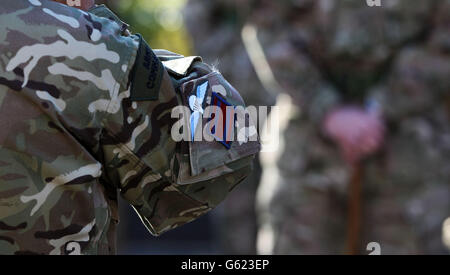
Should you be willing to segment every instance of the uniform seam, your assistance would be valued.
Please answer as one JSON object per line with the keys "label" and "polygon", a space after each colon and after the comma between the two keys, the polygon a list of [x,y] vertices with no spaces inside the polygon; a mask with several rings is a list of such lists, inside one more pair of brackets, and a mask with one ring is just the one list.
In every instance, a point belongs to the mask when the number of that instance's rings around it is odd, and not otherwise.
{"label": "uniform seam", "polygon": [[[133,49],[127,53],[125,60],[128,60],[128,64],[127,69],[125,72],[121,72],[121,68],[120,63],[116,71],[117,73],[118,71],[119,78],[118,76],[119,80],[117,83],[114,88],[114,92],[118,97],[120,90],[122,86],[124,89],[128,89],[130,87],[127,87],[128,83],[123,81],[127,80],[126,79],[131,73],[131,69],[134,65],[136,60],[137,50],[137,46],[136,48],[133,42]],[[113,100],[113,98],[111,98],[108,103],[107,109],[106,110],[107,114],[104,118],[103,120],[108,119],[106,118],[110,115],[108,112],[109,109]]]}
{"label": "uniform seam", "polygon": [[[125,59],[128,60],[128,66],[125,72],[120,73],[119,82],[115,85],[114,91],[116,91],[118,85],[119,93],[121,87],[128,88],[126,89],[130,88],[123,85],[121,85],[128,82],[124,82],[129,76],[134,65],[136,61],[137,51],[138,47],[134,44],[134,38],[132,38],[133,44],[133,49],[129,51]],[[114,145],[115,147],[121,149],[125,148],[128,152],[131,157],[134,161],[133,165],[140,166],[141,169],[143,164],[142,162],[127,145],[122,142],[118,142],[122,146]],[[118,141],[116,134],[111,132],[106,125],[107,125],[106,121],[111,114],[107,113],[102,120],[101,124],[103,129],[111,135],[115,141]],[[111,98],[108,103],[107,110],[108,111],[113,99]],[[118,68],[119,72],[122,68]],[[122,109],[122,105],[121,107],[120,109]]]}
{"label": "uniform seam", "polygon": [[[122,146],[114,146],[117,148],[123,150],[121,149],[125,149],[127,151],[128,155],[132,158],[134,162],[133,163],[134,166],[138,166],[140,168],[145,168],[147,165],[138,157],[135,154],[127,145],[122,142],[117,143],[121,145]],[[111,133],[109,133],[115,141],[119,141],[118,140],[117,136]]]}

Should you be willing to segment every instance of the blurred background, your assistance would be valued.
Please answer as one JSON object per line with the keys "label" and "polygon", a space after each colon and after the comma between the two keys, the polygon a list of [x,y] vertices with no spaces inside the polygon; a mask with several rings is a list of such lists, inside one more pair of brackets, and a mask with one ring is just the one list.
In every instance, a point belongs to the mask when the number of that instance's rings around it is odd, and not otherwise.
{"label": "blurred background", "polygon": [[185,55],[201,55],[207,63],[214,64],[242,94],[248,105],[280,107],[281,112],[276,118],[280,125],[280,144],[277,150],[261,154],[255,164],[254,173],[231,193],[227,200],[208,215],[155,239],[149,234],[129,206],[121,202],[121,222],[119,228],[118,247],[121,254],[368,254],[380,248],[382,254],[449,254],[450,241],[450,0],[381,0],[381,7],[370,7],[362,0],[110,0],[97,2],[106,4],[131,26],[131,31],[142,33],[153,49],[162,48]]}

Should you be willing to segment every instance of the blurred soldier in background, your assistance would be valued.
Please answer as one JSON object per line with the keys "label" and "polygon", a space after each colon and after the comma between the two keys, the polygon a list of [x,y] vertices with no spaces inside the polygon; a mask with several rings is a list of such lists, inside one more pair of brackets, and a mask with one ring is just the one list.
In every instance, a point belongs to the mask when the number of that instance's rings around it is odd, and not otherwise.
{"label": "blurred soldier in background", "polygon": [[[382,253],[447,253],[443,243],[443,224],[450,214],[450,0],[421,1],[417,0],[382,1],[382,7],[369,7],[364,0],[299,0],[274,1],[266,0],[206,1],[191,0],[187,7],[187,22],[196,40],[199,54],[215,57],[218,50],[229,54],[219,63],[219,69],[238,83],[243,80],[252,103],[261,104],[269,96],[252,83],[256,75],[245,74],[250,63],[242,51],[243,47],[238,34],[240,29],[256,31],[258,42],[264,50],[264,55],[279,86],[278,93],[288,93],[298,112],[293,112],[284,131],[280,151],[272,155],[262,155],[263,169],[271,173],[263,176],[259,189],[257,206],[259,218],[258,253],[294,254],[325,253],[364,253],[369,242],[379,242]],[[258,66],[262,60],[252,60],[262,83],[267,68]],[[237,211],[233,213],[235,222],[249,219]],[[236,234],[242,225],[236,222],[229,234]],[[246,236],[238,235],[234,239],[238,242]],[[244,42],[251,32],[244,32]],[[248,46],[250,56],[256,56]]]}

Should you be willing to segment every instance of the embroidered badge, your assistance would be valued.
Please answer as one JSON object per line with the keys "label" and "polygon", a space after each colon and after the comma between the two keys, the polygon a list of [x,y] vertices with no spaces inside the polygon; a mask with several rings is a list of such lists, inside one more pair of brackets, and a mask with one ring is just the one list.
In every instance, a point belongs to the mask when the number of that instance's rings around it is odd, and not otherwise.
{"label": "embroidered badge", "polygon": [[204,101],[208,86],[208,81],[198,86],[196,91],[196,95],[191,95],[189,98],[189,106],[192,111],[193,111],[191,115],[190,120],[191,136],[193,142],[194,138],[197,127],[198,124],[200,119],[203,115],[204,111],[202,106]]}

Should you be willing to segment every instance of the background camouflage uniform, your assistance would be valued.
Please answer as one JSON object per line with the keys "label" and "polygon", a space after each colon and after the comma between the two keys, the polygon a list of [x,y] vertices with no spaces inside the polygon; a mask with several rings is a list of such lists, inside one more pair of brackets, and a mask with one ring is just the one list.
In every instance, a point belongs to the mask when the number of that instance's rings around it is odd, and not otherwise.
{"label": "background camouflage uniform", "polygon": [[[368,242],[380,242],[382,253],[443,253],[447,252],[442,243],[442,223],[450,214],[449,108],[450,76],[449,38],[450,0],[423,1],[418,0],[382,1],[383,7],[369,8],[363,0],[342,1],[313,0],[295,1],[216,1],[207,4],[192,0],[187,13],[197,20],[204,20],[205,24],[191,24],[191,31],[198,42],[197,47],[200,54],[213,56],[218,49],[229,54],[219,62],[219,67],[227,76],[244,82],[245,89],[257,99],[251,102],[262,102],[268,95],[251,83],[257,80],[254,74],[246,73],[249,65],[240,40],[240,30],[247,22],[255,25],[259,30],[258,36],[277,80],[299,108],[299,114],[292,117],[283,135],[284,149],[264,169],[276,172],[279,176],[275,182],[263,183],[259,193],[270,192],[270,197],[259,202],[260,238],[263,253],[295,254],[300,253],[345,253],[346,247],[348,185],[350,178],[350,170],[341,157],[336,146],[323,136],[320,124],[326,112],[332,108],[344,104],[379,106],[386,120],[388,131],[385,150],[364,164],[365,175],[363,181],[363,236],[361,244],[362,252]],[[237,212],[230,212],[234,220],[252,219]],[[237,232],[242,224],[234,223]]]}
{"label": "background camouflage uniform", "polygon": [[[218,143],[176,143],[170,136],[174,120],[171,116],[171,109],[184,103],[174,89],[186,82],[182,96],[189,96],[197,86],[195,79],[200,77],[212,84],[223,85],[224,99],[235,105],[244,105],[239,95],[221,76],[195,58],[187,58],[164,51],[158,51],[159,58],[135,35],[130,35],[125,24],[101,6],[90,11],[98,16],[44,0],[20,0],[0,7],[0,167],[0,254],[107,254],[115,252],[115,230],[118,222],[117,199],[118,193],[133,206],[151,233],[157,235],[193,220],[216,206],[233,187],[249,174],[251,157],[259,148],[258,142],[239,145],[236,141],[228,151]],[[189,178],[191,167],[199,170],[195,178]],[[169,61],[178,60],[175,66]],[[159,72],[162,78],[155,78]],[[147,97],[138,99],[136,95]],[[211,166],[218,163],[223,166]]]}

